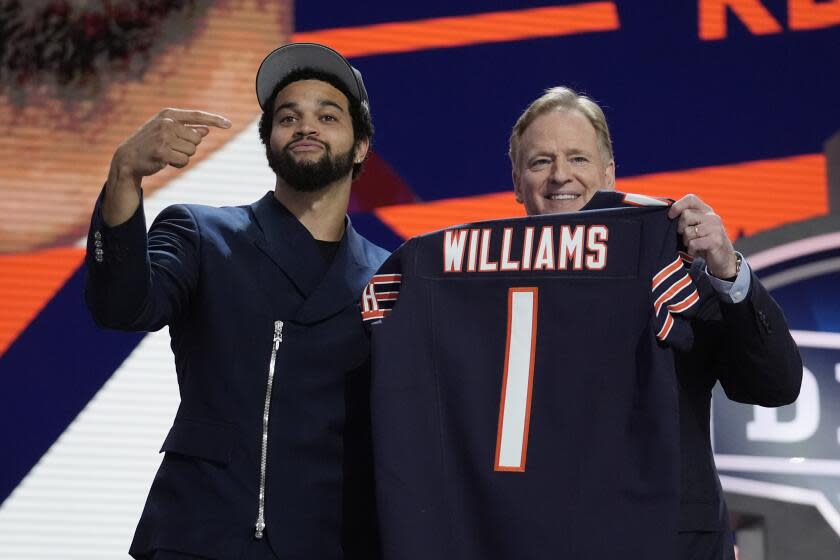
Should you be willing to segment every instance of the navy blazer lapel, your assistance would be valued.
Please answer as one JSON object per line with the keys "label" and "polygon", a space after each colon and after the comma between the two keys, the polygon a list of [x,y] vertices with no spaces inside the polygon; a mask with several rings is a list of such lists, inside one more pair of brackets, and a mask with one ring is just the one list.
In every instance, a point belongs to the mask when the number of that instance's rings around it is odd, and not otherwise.
{"label": "navy blazer lapel", "polygon": [[333,261],[322,281],[299,310],[296,319],[303,323],[312,323],[322,320],[339,312],[346,307],[359,301],[363,287],[373,272],[365,248],[365,241],[353,228],[348,217],[345,234]]}
{"label": "navy blazer lapel", "polygon": [[255,239],[255,245],[285,273],[301,293],[308,297],[318,284],[324,273],[324,264],[315,242],[308,230],[269,192],[259,200],[252,204],[251,207],[264,237]]}

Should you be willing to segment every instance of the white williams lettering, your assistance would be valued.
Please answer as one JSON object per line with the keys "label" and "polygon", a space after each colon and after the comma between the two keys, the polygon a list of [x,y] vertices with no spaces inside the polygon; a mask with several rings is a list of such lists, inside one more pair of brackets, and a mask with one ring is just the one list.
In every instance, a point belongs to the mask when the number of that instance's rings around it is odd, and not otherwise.
{"label": "white williams lettering", "polygon": [[509,227],[498,230],[489,228],[479,229],[452,229],[444,232],[442,250],[443,273],[484,273],[526,271],[603,271],[607,266],[609,230],[606,225],[544,225],[537,232],[532,225],[523,228]]}

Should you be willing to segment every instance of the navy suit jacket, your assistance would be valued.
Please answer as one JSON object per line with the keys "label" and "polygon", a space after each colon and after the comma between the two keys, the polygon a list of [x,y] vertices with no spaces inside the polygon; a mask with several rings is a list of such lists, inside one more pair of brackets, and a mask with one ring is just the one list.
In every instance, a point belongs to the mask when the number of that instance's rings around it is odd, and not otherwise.
{"label": "navy suit jacket", "polygon": [[265,491],[265,532],[276,554],[285,559],[371,558],[376,552],[369,424],[369,350],[357,303],[363,287],[388,254],[357,234],[349,222],[331,266],[327,266],[308,230],[269,193],[250,206],[217,208],[194,205],[173,206],[160,213],[147,236],[142,206],[128,222],[109,229],[100,218],[101,199],[95,208],[88,243],[86,300],[97,323],[104,327],[137,331],[153,331],[169,325],[181,399],[174,423],[161,449],[166,454],[152,486],[129,553],[139,558],[157,549],[169,549],[214,558],[234,558],[254,535],[258,509],[263,416],[276,323],[282,321],[269,413]]}
{"label": "navy suit jacket", "polygon": [[[713,386],[719,380],[728,398],[742,403],[766,406],[779,406],[793,402],[798,397],[802,376],[801,358],[781,310],[758,279],[753,274],[749,293],[744,301],[735,304],[722,302],[716,295],[706,298],[693,321],[694,345],[690,352],[675,352],[676,369],[679,385],[681,467],[681,501],[679,531],[729,531],[729,518],[714,461],[710,437],[710,410]],[[707,276],[696,267],[690,272],[701,293],[714,293]]]}
{"label": "navy suit jacket", "polygon": [[[712,391],[718,380],[729,398],[737,402],[772,407],[792,403],[799,394],[802,376],[801,358],[781,310],[754,274],[751,278],[749,295],[739,303],[726,303],[717,295],[706,273],[701,259],[697,259],[689,272],[701,296],[702,305],[691,322],[695,342],[689,351],[675,350],[675,368],[678,380],[680,435],[680,515],[677,528],[681,532],[728,532],[730,525],[726,506],[714,461],[710,435],[710,418]],[[614,205],[616,199],[602,196],[593,199],[585,209],[597,209]],[[692,551],[691,558],[700,558],[699,553]]]}

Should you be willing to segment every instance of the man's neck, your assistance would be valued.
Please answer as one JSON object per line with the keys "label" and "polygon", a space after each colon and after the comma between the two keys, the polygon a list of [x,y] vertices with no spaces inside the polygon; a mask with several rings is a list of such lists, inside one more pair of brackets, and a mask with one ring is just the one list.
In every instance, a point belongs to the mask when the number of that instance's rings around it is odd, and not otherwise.
{"label": "man's neck", "polygon": [[316,192],[308,193],[298,191],[290,187],[278,177],[275,188],[274,195],[307,229],[315,239],[325,241],[338,241],[343,237],[345,226],[345,216],[348,208],[351,182],[350,176]]}

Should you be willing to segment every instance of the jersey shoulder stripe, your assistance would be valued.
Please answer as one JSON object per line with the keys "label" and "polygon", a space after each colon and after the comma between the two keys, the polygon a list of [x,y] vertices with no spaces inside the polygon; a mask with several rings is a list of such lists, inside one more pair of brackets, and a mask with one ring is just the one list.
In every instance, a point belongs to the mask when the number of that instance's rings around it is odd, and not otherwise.
{"label": "jersey shoulder stripe", "polygon": [[672,203],[671,199],[631,193],[624,193],[623,201],[625,205],[638,206],[670,206]]}

